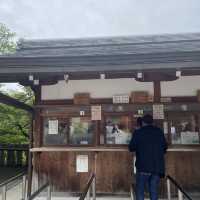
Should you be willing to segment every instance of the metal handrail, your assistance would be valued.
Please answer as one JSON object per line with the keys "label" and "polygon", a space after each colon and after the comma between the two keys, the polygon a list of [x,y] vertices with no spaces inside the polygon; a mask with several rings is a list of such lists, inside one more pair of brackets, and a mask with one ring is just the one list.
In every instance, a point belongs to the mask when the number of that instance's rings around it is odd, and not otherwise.
{"label": "metal handrail", "polygon": [[92,183],[95,177],[95,175],[96,174],[92,173],[89,179],[88,180],[88,181],[83,191],[80,196],[79,200],[84,200],[87,194],[88,193]]}
{"label": "metal handrail", "polygon": [[130,188],[131,200],[135,200],[136,198],[134,187],[134,184],[130,184]]}
{"label": "metal handrail", "polygon": [[183,194],[184,194],[184,195],[188,200],[192,200],[192,199],[183,189],[170,175],[167,175],[166,178],[170,180],[179,191]]}
{"label": "metal handrail", "polygon": [[[29,197],[28,196],[27,200],[32,200],[45,189],[48,187],[50,187],[50,185],[48,181],[47,183],[42,186]],[[50,192],[52,191],[47,191]]]}
{"label": "metal handrail", "polygon": [[11,178],[10,178],[7,180],[1,183],[0,182],[0,187],[2,187],[16,180],[17,179],[22,177],[28,173],[24,171],[15,176]]}
{"label": "metal handrail", "polygon": [[17,175],[1,183],[0,182],[0,187],[2,187],[2,200],[6,200],[7,192],[6,194],[7,190],[7,185],[11,183],[20,178],[22,178],[22,200],[25,200],[26,196],[26,174],[27,174],[25,170],[22,171]]}

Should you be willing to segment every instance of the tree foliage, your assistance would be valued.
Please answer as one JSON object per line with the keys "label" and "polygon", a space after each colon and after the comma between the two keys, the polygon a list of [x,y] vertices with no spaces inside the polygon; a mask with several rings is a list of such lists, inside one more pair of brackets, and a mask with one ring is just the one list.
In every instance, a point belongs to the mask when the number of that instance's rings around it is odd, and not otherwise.
{"label": "tree foliage", "polygon": [[15,33],[11,32],[9,28],[8,28],[2,23],[0,23],[0,55],[3,54],[7,54],[15,52],[16,46],[15,37]]}
{"label": "tree foliage", "polygon": [[[31,115],[25,111],[14,107],[3,104],[0,103],[0,144],[12,144],[20,144],[27,143],[29,135],[31,122]],[[24,103],[31,105],[33,105],[34,97],[34,95],[31,89],[27,87],[22,87],[22,90],[18,91],[4,91],[4,94],[8,95]]]}
{"label": "tree foliage", "polygon": [[[28,141],[29,134],[30,130],[31,118],[30,114],[23,110],[10,106],[0,103],[0,144],[20,144],[27,143]],[[0,23],[0,55],[3,54],[7,54],[15,52],[16,46],[15,37],[15,33],[11,32],[9,28],[8,28],[2,23]],[[22,87],[21,90],[13,91],[15,90],[10,90],[4,91],[1,83],[0,85],[0,92],[17,99],[22,102],[31,105],[33,105],[34,97],[34,95],[31,89],[27,87]]]}

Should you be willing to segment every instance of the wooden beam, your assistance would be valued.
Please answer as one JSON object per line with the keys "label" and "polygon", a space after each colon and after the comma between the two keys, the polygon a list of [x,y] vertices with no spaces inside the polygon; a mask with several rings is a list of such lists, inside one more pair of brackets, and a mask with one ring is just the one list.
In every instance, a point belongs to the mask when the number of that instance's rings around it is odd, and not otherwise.
{"label": "wooden beam", "polygon": [[159,103],[161,98],[161,88],[160,81],[155,81],[153,82],[154,88],[154,101],[155,103]]}
{"label": "wooden beam", "polygon": [[33,113],[34,109],[30,106],[22,102],[18,101],[18,100],[8,96],[4,94],[0,93],[0,103],[3,103],[7,105],[13,106],[17,108],[25,110],[31,113]]}

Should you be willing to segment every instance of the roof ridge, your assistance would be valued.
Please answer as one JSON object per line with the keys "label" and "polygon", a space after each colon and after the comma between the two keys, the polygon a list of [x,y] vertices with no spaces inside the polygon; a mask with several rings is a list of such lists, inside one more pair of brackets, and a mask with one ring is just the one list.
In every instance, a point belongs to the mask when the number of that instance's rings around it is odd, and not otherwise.
{"label": "roof ridge", "polygon": [[79,47],[83,46],[85,47],[89,46],[110,45],[116,45],[123,44],[121,45],[130,44],[143,44],[164,43],[188,41],[196,41],[200,40],[200,33],[189,33],[183,34],[185,33],[177,34],[164,34],[160,35],[158,34],[150,35],[146,35],[118,36],[110,37],[112,36],[106,37],[97,37],[75,38],[63,38],[55,39],[57,38],[51,39],[20,39],[18,43],[18,48],[23,49],[47,47]]}

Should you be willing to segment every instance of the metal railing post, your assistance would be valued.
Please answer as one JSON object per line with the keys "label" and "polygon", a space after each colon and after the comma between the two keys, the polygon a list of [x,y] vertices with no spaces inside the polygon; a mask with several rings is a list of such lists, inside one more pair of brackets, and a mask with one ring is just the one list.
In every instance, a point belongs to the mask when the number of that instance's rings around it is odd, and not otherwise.
{"label": "metal railing post", "polygon": [[171,180],[167,179],[167,194],[168,200],[171,200],[171,192],[170,181]]}
{"label": "metal railing post", "polygon": [[90,200],[90,186],[87,193],[87,200]]}
{"label": "metal railing post", "polygon": [[93,200],[96,200],[96,177],[94,177],[92,184],[92,190]]}
{"label": "metal railing post", "polygon": [[178,192],[178,200],[183,200],[183,194],[179,189]]}
{"label": "metal railing post", "polygon": [[5,184],[2,188],[2,200],[6,200],[6,191],[7,189]]}
{"label": "metal railing post", "polygon": [[51,200],[51,187],[50,184],[47,188],[47,200]]}
{"label": "metal railing post", "polygon": [[26,177],[25,174],[22,178],[22,200],[26,200]]}

